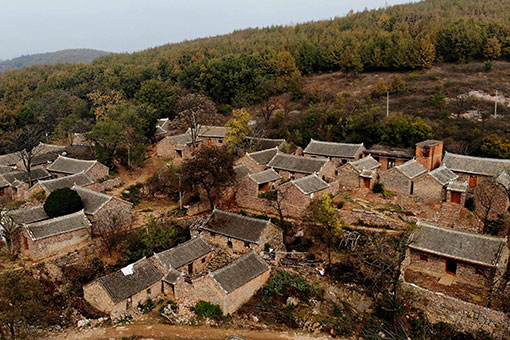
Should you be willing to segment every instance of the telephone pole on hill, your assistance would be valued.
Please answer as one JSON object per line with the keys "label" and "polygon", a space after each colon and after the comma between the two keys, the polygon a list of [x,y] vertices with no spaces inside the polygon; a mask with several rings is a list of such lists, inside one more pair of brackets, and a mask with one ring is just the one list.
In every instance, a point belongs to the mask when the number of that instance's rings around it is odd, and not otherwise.
{"label": "telephone pole on hill", "polygon": [[387,103],[386,113],[386,117],[390,116],[389,115],[389,91],[387,91],[387,101],[386,105]]}
{"label": "telephone pole on hill", "polygon": [[497,104],[498,90],[496,90],[495,101],[494,114],[494,118],[497,118]]}

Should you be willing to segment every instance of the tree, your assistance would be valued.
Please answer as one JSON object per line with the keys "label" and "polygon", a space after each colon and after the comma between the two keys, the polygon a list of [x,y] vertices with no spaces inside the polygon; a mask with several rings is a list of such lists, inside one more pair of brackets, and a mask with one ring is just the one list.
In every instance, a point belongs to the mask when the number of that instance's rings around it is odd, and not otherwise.
{"label": "tree", "polygon": [[475,188],[473,192],[479,217],[481,218],[484,225],[484,232],[487,234],[490,220],[492,217],[494,209],[496,209],[498,203],[498,199],[504,190],[493,178],[489,178],[478,184]]}
{"label": "tree", "polygon": [[211,210],[213,210],[216,203],[224,189],[230,185],[235,181],[235,173],[233,169],[233,155],[222,149],[214,147],[208,147],[200,150],[193,159],[188,160],[183,164],[182,169],[184,176],[183,181],[189,188],[197,188],[203,190],[208,198]]}
{"label": "tree", "polygon": [[252,119],[251,115],[244,109],[233,110],[233,117],[227,122],[226,127],[228,131],[225,140],[228,144],[227,148],[231,152],[235,154],[239,151],[246,141],[245,138],[251,134],[251,128],[249,123]]}
{"label": "tree", "polygon": [[332,247],[336,238],[339,237],[342,231],[343,224],[340,219],[338,212],[332,203],[332,199],[328,193],[324,193],[323,197],[317,197],[312,200],[305,213],[305,220],[318,227],[317,233],[316,233],[321,240],[327,244],[328,266],[330,269],[332,264],[331,255]]}
{"label": "tree", "polygon": [[12,257],[13,253],[13,240],[15,236],[15,233],[19,225],[15,223],[14,219],[10,216],[9,212],[6,208],[6,203],[3,198],[0,202],[0,228],[1,232],[5,238],[9,253]]}
{"label": "tree", "polygon": [[44,293],[43,288],[39,282],[30,276],[24,270],[5,270],[0,273],[0,339],[16,339],[23,338],[31,332],[34,332],[34,327],[44,326],[48,323],[50,316],[48,307],[49,301],[47,297]]}
{"label": "tree", "polygon": [[501,44],[496,36],[488,39],[484,49],[484,57],[489,60],[493,60],[497,59],[501,56],[502,48]]}
{"label": "tree", "polygon": [[402,147],[414,147],[415,144],[421,141],[431,138],[432,134],[432,128],[421,119],[421,118],[408,115],[402,115],[394,114],[384,119],[382,129],[381,141],[387,145]]}
{"label": "tree", "polygon": [[503,159],[510,158],[510,140],[506,137],[495,134],[490,134],[483,139],[480,149],[483,153],[484,156],[488,157],[499,158]]}
{"label": "tree", "polygon": [[266,79],[260,83],[257,89],[260,111],[262,117],[267,126],[273,114],[279,107],[277,101],[274,97],[278,92],[278,88],[273,79]]}
{"label": "tree", "polygon": [[100,162],[107,165],[111,168],[113,165],[113,160],[119,146],[125,137],[125,132],[121,124],[116,121],[111,121],[103,120],[97,122],[93,128],[87,136],[90,140],[94,141],[94,149],[96,157]]}
{"label": "tree", "polygon": [[62,189],[57,189],[50,193],[45,202],[43,206],[45,211],[47,215],[51,218],[57,217],[73,213],[83,209],[83,203],[80,197],[77,192],[69,188],[60,188]]}
{"label": "tree", "polygon": [[400,75],[396,75],[392,80],[390,89],[392,93],[397,94],[402,94],[407,92],[407,86],[405,82]]}
{"label": "tree", "polygon": [[388,89],[383,79],[380,79],[377,84],[376,84],[372,90],[371,95],[372,98],[379,98],[386,95],[388,90]]}
{"label": "tree", "polygon": [[276,211],[278,215],[280,223],[280,227],[284,228],[283,227],[285,223],[284,218],[285,218],[284,213],[284,206],[288,196],[287,196],[289,191],[291,187],[290,185],[284,185],[286,186],[281,186],[277,189],[268,191],[264,193],[259,194],[259,197],[265,199],[266,205]]}
{"label": "tree", "polygon": [[177,104],[177,110],[178,112],[177,119],[174,124],[178,128],[187,129],[191,137],[192,147],[194,151],[196,148],[197,142],[200,131],[200,127],[209,124],[214,120],[214,116],[216,113],[216,106],[210,99],[203,95],[194,93],[191,93],[181,98]]}
{"label": "tree", "polygon": [[113,250],[123,244],[127,243],[131,230],[131,219],[128,213],[113,210],[99,218],[96,222],[94,230],[94,234],[98,234],[107,250],[109,256],[111,257]]}

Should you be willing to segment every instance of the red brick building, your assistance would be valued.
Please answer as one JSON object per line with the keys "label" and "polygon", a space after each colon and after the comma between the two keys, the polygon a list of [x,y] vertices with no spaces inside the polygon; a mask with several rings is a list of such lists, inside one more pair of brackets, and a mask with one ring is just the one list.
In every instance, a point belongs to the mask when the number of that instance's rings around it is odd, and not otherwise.
{"label": "red brick building", "polygon": [[415,159],[421,164],[429,171],[431,171],[435,169],[441,165],[443,154],[443,142],[436,140],[427,140],[416,144]]}

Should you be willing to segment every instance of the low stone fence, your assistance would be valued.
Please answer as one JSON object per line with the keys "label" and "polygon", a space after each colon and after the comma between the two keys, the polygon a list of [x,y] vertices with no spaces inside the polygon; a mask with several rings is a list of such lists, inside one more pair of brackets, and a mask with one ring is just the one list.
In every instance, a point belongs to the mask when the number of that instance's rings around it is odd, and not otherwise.
{"label": "low stone fence", "polygon": [[400,288],[400,297],[411,294],[410,298],[405,300],[406,303],[411,305],[416,308],[422,310],[429,321],[433,323],[443,322],[451,325],[456,329],[460,331],[472,333],[483,331],[487,333],[496,339],[507,339],[510,334],[510,317],[505,313],[470,303],[439,293],[434,292],[405,281],[401,281]]}
{"label": "low stone fence", "polygon": [[342,216],[345,222],[349,224],[360,224],[373,227],[393,229],[405,229],[407,226],[405,222],[401,221],[397,221],[384,215],[380,213],[365,210],[361,209],[353,209],[350,211],[342,212]]}
{"label": "low stone fence", "polygon": [[87,187],[93,190],[100,192],[104,192],[108,190],[112,190],[112,189],[121,185],[122,181],[121,177],[114,177],[116,178],[109,179],[101,183],[95,183]]}

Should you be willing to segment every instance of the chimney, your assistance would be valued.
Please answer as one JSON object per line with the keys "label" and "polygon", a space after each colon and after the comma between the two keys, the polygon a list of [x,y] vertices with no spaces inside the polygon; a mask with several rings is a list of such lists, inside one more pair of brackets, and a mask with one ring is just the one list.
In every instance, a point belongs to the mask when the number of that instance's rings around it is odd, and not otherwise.
{"label": "chimney", "polygon": [[443,141],[433,140],[427,140],[416,144],[415,157],[417,161],[431,171],[439,167],[442,161],[443,149]]}

